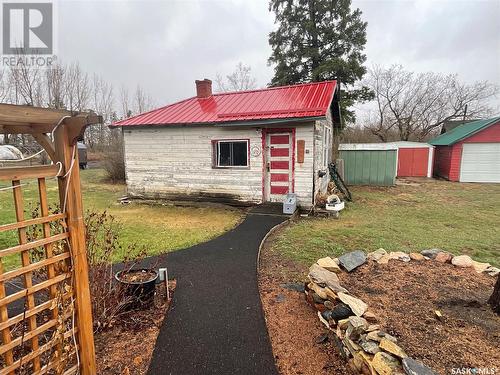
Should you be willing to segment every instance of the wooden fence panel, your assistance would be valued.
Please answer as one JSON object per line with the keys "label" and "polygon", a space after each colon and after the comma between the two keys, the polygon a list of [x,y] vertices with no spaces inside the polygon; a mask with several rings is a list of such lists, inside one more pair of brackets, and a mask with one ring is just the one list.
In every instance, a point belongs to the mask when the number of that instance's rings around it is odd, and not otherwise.
{"label": "wooden fence panel", "polygon": [[[66,375],[78,373],[85,375],[95,375],[95,358],[85,241],[77,154],[68,141],[68,135],[64,129],[56,137],[56,151],[63,162],[61,166],[35,167],[25,170],[21,168],[0,169],[0,181],[11,183],[13,204],[16,221],[9,223],[0,223],[0,235],[10,233],[12,239],[17,232],[17,242],[0,248],[0,375],[22,374],[55,374]],[[23,194],[24,186],[37,184],[38,202],[34,217],[27,217]],[[58,213],[49,207],[46,179],[58,175],[59,202]]]}

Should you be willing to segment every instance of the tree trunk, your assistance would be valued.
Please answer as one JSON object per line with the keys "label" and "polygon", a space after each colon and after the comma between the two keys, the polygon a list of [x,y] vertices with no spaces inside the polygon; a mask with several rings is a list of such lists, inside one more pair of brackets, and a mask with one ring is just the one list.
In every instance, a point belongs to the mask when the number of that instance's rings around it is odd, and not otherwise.
{"label": "tree trunk", "polygon": [[488,301],[488,304],[490,304],[494,312],[500,315],[500,275],[499,275],[496,282],[493,293],[490,297]]}

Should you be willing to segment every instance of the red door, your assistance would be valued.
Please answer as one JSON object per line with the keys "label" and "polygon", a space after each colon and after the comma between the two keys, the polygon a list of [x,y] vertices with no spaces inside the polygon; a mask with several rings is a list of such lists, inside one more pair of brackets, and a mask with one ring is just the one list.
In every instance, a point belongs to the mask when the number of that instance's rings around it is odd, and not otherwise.
{"label": "red door", "polygon": [[398,168],[397,177],[426,177],[428,172],[429,154],[429,148],[399,148],[398,155]]}
{"label": "red door", "polygon": [[277,133],[268,133],[266,137],[266,165],[265,188],[265,201],[283,201],[283,196],[292,191],[293,187],[292,161],[293,153],[292,143],[293,139],[291,132],[281,132]]}

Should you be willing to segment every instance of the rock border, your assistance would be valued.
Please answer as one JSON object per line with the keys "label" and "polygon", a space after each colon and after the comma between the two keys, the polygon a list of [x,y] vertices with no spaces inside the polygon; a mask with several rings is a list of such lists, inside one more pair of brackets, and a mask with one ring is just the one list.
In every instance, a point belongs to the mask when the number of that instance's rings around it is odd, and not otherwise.
{"label": "rock border", "polygon": [[[449,263],[457,267],[471,267],[478,273],[485,273],[493,277],[500,274],[500,269],[492,266],[488,263],[477,262],[467,255],[454,256],[450,253],[439,249],[432,249],[424,250],[419,253],[388,252],[382,248],[365,255],[363,251],[356,251],[345,254],[338,258],[325,257],[320,259],[310,267],[308,277],[305,283],[305,295],[307,302],[317,310],[318,318],[332,334],[333,340],[339,352],[354,373],[366,375],[437,375],[434,371],[419,361],[409,357],[402,348],[398,346],[396,338],[383,331],[377,323],[379,319],[369,310],[369,306],[363,301],[349,293],[341,284],[337,274],[343,272],[350,272],[370,260],[374,261],[380,264],[386,264],[391,260],[409,262],[436,261],[442,263]],[[436,310],[438,320],[440,312]]]}

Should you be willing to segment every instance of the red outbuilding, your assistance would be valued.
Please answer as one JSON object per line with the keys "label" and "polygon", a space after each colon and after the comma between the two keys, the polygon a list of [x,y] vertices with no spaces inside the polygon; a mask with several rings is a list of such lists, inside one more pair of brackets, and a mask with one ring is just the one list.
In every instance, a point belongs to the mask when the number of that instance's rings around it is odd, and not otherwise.
{"label": "red outbuilding", "polygon": [[411,142],[399,141],[401,142],[392,142],[398,149],[397,158],[397,177],[432,177],[433,155],[434,147],[427,143]]}
{"label": "red outbuilding", "polygon": [[434,175],[445,178],[451,181],[470,182],[483,182],[500,183],[500,117],[490,119],[480,120],[463,124],[450,131],[443,133],[428,143],[435,146]]}

